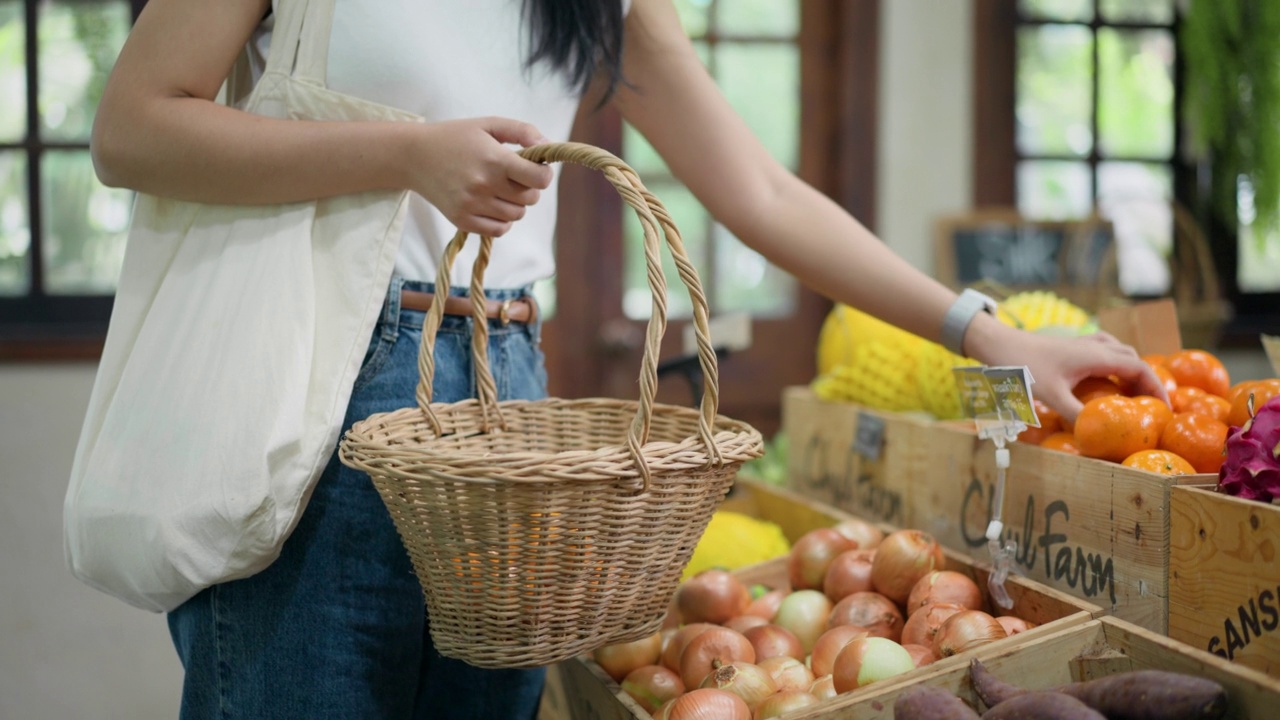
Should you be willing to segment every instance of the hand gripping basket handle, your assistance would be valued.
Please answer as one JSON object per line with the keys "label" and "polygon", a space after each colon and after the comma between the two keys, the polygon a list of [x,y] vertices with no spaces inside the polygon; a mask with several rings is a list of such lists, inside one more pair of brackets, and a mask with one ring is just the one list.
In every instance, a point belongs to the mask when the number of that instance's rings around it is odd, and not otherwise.
{"label": "hand gripping basket handle", "polygon": [[[643,231],[645,258],[652,302],[639,381],[640,395],[637,412],[627,436],[628,446],[647,492],[651,476],[642,449],[648,439],[656,394],[658,357],[667,319],[666,284],[661,264],[659,231],[660,227],[676,264],[680,278],[690,293],[699,360],[705,383],[700,410],[699,435],[714,465],[723,461],[712,431],[718,408],[718,380],[717,359],[709,338],[709,312],[704,292],[674,222],[660,201],[644,187],[636,173],[618,157],[594,146],[577,143],[547,143],[518,151],[521,156],[536,162],[571,162],[601,171],[639,218]],[[492,250],[492,237],[482,237],[479,255],[475,263],[469,289],[473,320],[472,353],[484,431],[505,427],[488,359],[488,327],[484,303],[483,277]],[[435,337],[443,318],[444,302],[434,302],[425,320],[419,357],[419,382],[415,398],[438,437],[443,429],[431,406]],[[436,286],[439,294],[450,288],[452,264],[468,238],[467,232],[458,232],[450,242],[439,265]]]}

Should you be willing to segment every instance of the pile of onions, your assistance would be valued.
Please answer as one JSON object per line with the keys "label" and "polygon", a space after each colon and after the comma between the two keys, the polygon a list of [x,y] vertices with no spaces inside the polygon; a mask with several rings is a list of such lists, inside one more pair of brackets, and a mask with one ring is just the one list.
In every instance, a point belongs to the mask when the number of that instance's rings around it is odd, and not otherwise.
{"label": "pile of onions", "polygon": [[887,597],[875,592],[858,592],[847,596],[834,606],[828,618],[828,628],[844,625],[853,625],[865,629],[869,635],[881,637],[898,642],[903,632],[904,616],[895,603]]}
{"label": "pile of onions", "polygon": [[709,569],[701,572],[680,585],[676,594],[676,603],[683,623],[695,623],[704,622],[720,624],[744,613],[752,600],[749,588],[733,574],[721,569]]}
{"label": "pile of onions", "polygon": [[793,546],[788,557],[788,572],[792,590],[821,589],[829,566],[834,559],[843,552],[857,548],[857,543],[832,528],[820,528],[808,532],[799,538]]}
{"label": "pile of onions", "polygon": [[898,530],[887,535],[877,548],[873,562],[871,578],[874,589],[899,604],[906,603],[915,584],[931,571],[944,569],[945,557],[941,546],[930,534],[916,530]]}
{"label": "pile of onions", "polygon": [[929,572],[915,584],[910,592],[906,605],[908,614],[931,603],[951,603],[962,606],[967,609],[980,610],[983,606],[982,593],[976,582],[968,576],[958,572],[946,570]]}
{"label": "pile of onions", "polygon": [[832,528],[856,543],[859,549],[869,550],[874,549],[881,543],[885,536],[884,532],[871,522],[858,518],[848,518],[837,523]]}
{"label": "pile of onions", "polygon": [[1035,624],[1016,617],[988,615],[984,591],[969,574],[944,569],[945,553],[929,534],[910,529],[883,534],[873,523],[853,520],[802,535],[786,560],[791,586],[766,590],[753,600],[748,586],[734,574],[719,570],[705,570],[682,584],[675,595],[676,623],[649,637],[601,648],[592,653],[595,660],[640,706],[662,720],[704,720],[710,717],[752,720],[779,716],[1032,628]]}
{"label": "pile of onions", "polygon": [[683,694],[687,690],[678,674],[667,668],[656,665],[648,665],[635,669],[625,677],[621,684],[622,689],[647,711],[653,713],[665,703]]}
{"label": "pile of onions", "polygon": [[1002,625],[991,615],[979,610],[965,610],[951,615],[939,628],[933,644],[933,650],[938,657],[943,658],[1005,638],[1007,634]]}
{"label": "pile of onions", "polygon": [[822,587],[823,592],[834,602],[838,602],[849,595],[858,592],[872,591],[871,571],[876,550],[856,549],[844,552],[834,558],[828,567]]}

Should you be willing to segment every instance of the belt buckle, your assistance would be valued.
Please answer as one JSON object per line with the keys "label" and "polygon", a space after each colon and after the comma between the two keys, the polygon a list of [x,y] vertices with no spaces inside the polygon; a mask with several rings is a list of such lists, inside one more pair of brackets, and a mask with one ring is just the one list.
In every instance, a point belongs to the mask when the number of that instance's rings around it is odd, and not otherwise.
{"label": "belt buckle", "polygon": [[498,317],[501,325],[505,327],[511,323],[510,311],[512,300],[510,299],[504,299],[499,306]]}

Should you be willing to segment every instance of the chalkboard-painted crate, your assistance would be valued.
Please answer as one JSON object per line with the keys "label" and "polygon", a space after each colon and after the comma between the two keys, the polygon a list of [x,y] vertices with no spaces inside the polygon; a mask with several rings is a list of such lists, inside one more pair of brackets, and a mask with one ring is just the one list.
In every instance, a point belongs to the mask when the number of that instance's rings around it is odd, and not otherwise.
{"label": "chalkboard-painted crate", "polygon": [[1169,636],[1273,676],[1280,676],[1280,507],[1216,493],[1211,486],[1174,488],[1171,497]]}
{"label": "chalkboard-painted crate", "polygon": [[[925,519],[915,512],[917,494],[929,491],[924,481],[949,475],[950,469],[963,470],[972,464],[972,435],[964,433],[965,424],[942,424],[921,417],[873,410],[855,404],[820,400],[808,387],[793,387],[783,390],[782,428],[788,440],[788,484],[797,492],[844,511],[898,527],[919,527]],[[930,440],[935,466],[929,469],[917,461],[919,441]],[[933,428],[954,427],[952,432],[933,433]]]}
{"label": "chalkboard-painted crate", "polygon": [[[603,670],[586,656],[552,666],[541,719],[566,718],[603,718],[607,720],[636,720],[650,717]],[[1032,642],[1037,638],[1051,636],[1064,629],[1088,622],[1102,613],[1102,608],[1015,575],[1005,587],[1015,604],[1011,613],[1040,625],[1030,630],[981,649],[988,652]],[[740,483],[722,507],[749,514],[778,524],[792,542],[811,529],[831,526],[851,515],[786,490],[753,483]],[[777,587],[788,587],[786,557],[776,559],[737,570],[735,574],[746,583]],[[947,569],[964,573],[977,582],[989,607],[991,603],[987,588],[988,566],[964,554],[947,550]],[[901,677],[906,680],[929,676],[943,669],[963,667],[978,650],[938,661]],[[840,700],[864,696],[878,691],[873,685],[842,696]],[[819,707],[837,702],[833,699]]]}
{"label": "chalkboard-painted crate", "polygon": [[[1071,682],[1089,680],[1131,670],[1156,669],[1208,678],[1222,684],[1228,695],[1226,718],[1234,720],[1274,718],[1280,710],[1280,681],[1113,617],[1104,617],[1006,648],[981,648],[975,653],[995,677],[1029,689],[1050,689]],[[939,667],[935,672],[891,682],[861,697],[838,697],[821,706],[787,716],[793,720],[892,720],[895,699],[915,686],[928,685],[944,688],[978,708],[984,708],[971,687],[968,666]]]}

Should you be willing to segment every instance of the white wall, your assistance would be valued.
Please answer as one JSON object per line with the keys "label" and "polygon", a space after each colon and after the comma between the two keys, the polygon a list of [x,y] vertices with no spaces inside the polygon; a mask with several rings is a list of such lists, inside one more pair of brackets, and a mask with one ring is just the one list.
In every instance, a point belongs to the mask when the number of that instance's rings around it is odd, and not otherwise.
{"label": "white wall", "polygon": [[130,608],[77,582],[65,569],[62,551],[61,520],[62,504],[74,449],[96,366],[81,363],[45,365],[0,365],[0,718],[7,720],[155,720],[175,718],[182,675],[162,616]]}
{"label": "white wall", "polygon": [[971,200],[972,113],[971,109],[972,5],[969,0],[895,0],[881,3],[881,77],[880,84],[877,230],[880,237],[900,255],[927,273],[933,272],[932,222],[936,217],[969,208]]}

